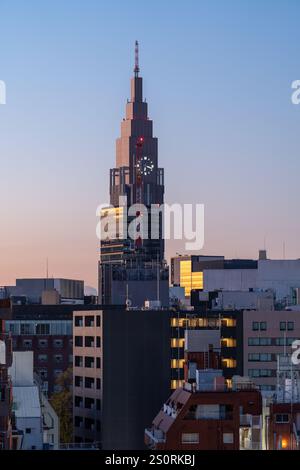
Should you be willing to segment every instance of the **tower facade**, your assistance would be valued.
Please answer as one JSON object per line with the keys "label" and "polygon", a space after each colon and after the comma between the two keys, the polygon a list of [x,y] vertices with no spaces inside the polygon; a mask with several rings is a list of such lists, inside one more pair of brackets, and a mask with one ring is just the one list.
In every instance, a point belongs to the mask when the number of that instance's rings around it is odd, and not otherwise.
{"label": "tower facade", "polygon": [[106,304],[128,304],[137,307],[143,306],[145,300],[156,300],[166,307],[168,303],[168,281],[169,271],[164,259],[164,242],[162,230],[163,218],[162,207],[164,200],[164,170],[158,166],[158,140],[153,135],[153,123],[148,116],[148,104],[143,98],[143,79],[139,75],[138,43],[136,41],[135,50],[135,61],[134,74],[131,80],[131,96],[126,105],[125,117],[121,123],[121,134],[116,143],[116,167],[110,170],[110,207],[101,209],[101,250],[99,266],[99,303]]}

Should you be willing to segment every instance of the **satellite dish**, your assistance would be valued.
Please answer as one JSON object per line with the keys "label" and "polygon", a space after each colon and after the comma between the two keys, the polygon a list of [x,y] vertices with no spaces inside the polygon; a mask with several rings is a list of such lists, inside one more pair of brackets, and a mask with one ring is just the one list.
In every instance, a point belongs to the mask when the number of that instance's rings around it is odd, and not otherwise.
{"label": "satellite dish", "polygon": [[126,307],[128,308],[132,306],[132,302],[130,298],[129,300],[127,297],[126,302]]}

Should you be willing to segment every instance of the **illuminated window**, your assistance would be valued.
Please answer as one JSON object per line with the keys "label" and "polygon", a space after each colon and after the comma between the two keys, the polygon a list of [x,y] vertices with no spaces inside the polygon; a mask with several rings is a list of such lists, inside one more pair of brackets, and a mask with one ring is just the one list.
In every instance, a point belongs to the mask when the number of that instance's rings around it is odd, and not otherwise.
{"label": "illuminated window", "polygon": [[232,389],[232,379],[226,379],[225,382],[226,380],[226,384],[228,389]]}
{"label": "illuminated window", "polygon": [[185,297],[189,297],[192,289],[203,289],[203,272],[199,271],[194,273],[192,270],[192,264],[191,260],[181,260],[180,263],[180,286],[185,288]]}
{"label": "illuminated window", "polygon": [[185,318],[172,318],[171,321],[171,326],[174,327],[188,327],[189,325],[189,320]]}
{"label": "illuminated window", "polygon": [[183,386],[183,382],[185,381],[181,380],[171,380],[171,390],[174,390],[178,388]]}
{"label": "illuminated window", "polygon": [[236,360],[232,358],[223,358],[222,361],[222,366],[225,368],[235,368],[236,366]]}
{"label": "illuminated window", "polygon": [[184,364],[184,359],[172,359],[171,362],[171,368],[175,369],[176,368],[183,368]]}
{"label": "illuminated window", "polygon": [[221,341],[221,346],[224,347],[236,347],[236,339],[232,338],[222,338]]}
{"label": "illuminated window", "polygon": [[184,338],[172,338],[171,341],[171,347],[174,348],[183,348],[184,346]]}
{"label": "illuminated window", "polygon": [[283,449],[287,449],[289,445],[289,442],[287,438],[282,438],[281,441],[281,448]]}
{"label": "illuminated window", "polygon": [[221,319],[222,326],[229,327],[235,327],[236,325],[236,319],[232,318],[222,318],[222,321]]}

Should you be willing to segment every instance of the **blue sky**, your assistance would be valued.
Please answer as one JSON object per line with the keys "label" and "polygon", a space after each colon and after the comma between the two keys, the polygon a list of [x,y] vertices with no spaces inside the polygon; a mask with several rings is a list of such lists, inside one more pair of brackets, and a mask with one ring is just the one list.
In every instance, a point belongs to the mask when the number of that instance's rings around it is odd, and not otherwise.
{"label": "blue sky", "polygon": [[[284,240],[287,257],[299,257],[299,144],[300,106],[291,104],[291,82],[300,78],[300,3],[296,0],[251,0],[123,1],[0,0],[0,78],[7,84],[7,104],[0,107],[1,206],[0,267],[0,284],[12,283],[15,277],[44,275],[47,256],[51,273],[56,276],[84,278],[88,284],[96,286],[97,248],[95,211],[98,204],[108,200],[108,174],[115,161],[115,141],[124,112],[134,60],[133,51],[135,38],[140,41],[140,62],[150,117],[154,120],[154,133],[159,139],[159,160],[166,172],[166,202],[204,202],[206,213],[204,254],[223,254],[229,257],[255,257],[265,241],[271,258],[282,258]],[[167,255],[184,249],[182,243],[168,243]]]}

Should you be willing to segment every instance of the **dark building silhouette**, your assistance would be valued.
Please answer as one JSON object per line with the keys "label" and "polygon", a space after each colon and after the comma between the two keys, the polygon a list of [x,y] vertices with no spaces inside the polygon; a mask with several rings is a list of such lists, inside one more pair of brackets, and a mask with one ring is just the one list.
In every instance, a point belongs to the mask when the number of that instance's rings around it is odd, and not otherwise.
{"label": "dark building silhouette", "polygon": [[74,312],[74,366],[73,371],[74,439],[77,443],[97,442],[103,450],[136,450],[144,448],[144,429],[169,395],[170,388],[170,315],[168,311],[156,310],[130,310],[117,309],[113,310],[100,310],[81,312]]}

